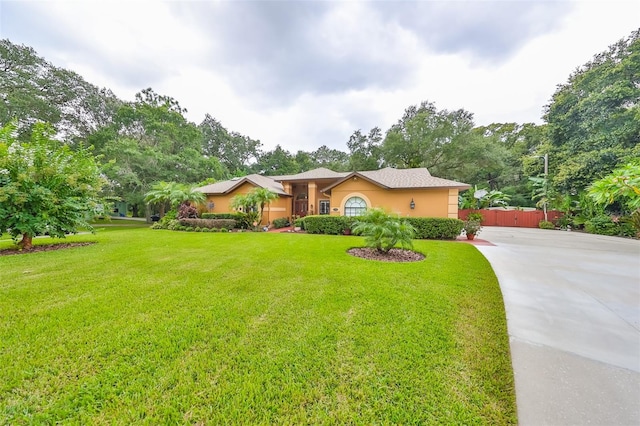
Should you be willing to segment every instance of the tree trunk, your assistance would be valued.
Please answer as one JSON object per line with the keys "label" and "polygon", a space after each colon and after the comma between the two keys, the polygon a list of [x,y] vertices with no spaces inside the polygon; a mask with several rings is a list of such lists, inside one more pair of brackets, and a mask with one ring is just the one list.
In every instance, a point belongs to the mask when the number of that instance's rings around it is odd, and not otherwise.
{"label": "tree trunk", "polygon": [[22,250],[31,250],[33,246],[32,243],[32,236],[25,233],[22,237],[21,241],[18,243],[18,247]]}

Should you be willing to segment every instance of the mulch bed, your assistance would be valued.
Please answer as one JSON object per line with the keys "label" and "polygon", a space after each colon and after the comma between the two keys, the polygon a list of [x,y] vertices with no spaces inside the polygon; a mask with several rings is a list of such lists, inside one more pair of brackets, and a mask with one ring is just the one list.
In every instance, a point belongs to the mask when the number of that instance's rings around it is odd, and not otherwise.
{"label": "mulch bed", "polygon": [[357,248],[352,248],[347,251],[350,255],[370,260],[384,261],[389,262],[414,262],[423,260],[426,257],[422,254],[411,250],[395,248],[391,249],[387,253],[377,251],[376,249],[365,247],[355,247]]}
{"label": "mulch bed", "polygon": [[0,256],[14,255],[23,254],[28,254],[40,252],[52,251],[70,248],[85,246],[96,244],[93,242],[80,242],[76,243],[63,243],[55,244],[39,245],[33,246],[33,248],[29,250],[22,250],[16,247],[13,247],[5,249],[0,249]]}

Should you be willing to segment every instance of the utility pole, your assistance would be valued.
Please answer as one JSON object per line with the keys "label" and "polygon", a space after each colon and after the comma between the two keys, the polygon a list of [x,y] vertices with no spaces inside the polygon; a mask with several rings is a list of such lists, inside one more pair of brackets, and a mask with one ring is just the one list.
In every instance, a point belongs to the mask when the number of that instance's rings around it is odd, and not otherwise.
{"label": "utility pole", "polygon": [[548,221],[547,205],[548,195],[548,153],[545,153],[543,157],[544,159],[544,194],[545,200],[543,204],[544,218],[545,222]]}

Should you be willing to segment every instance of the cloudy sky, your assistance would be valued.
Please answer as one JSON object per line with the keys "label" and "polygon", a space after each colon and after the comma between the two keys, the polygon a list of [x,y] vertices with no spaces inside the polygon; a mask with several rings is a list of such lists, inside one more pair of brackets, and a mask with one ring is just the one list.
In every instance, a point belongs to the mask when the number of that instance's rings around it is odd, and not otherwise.
{"label": "cloudy sky", "polygon": [[261,140],[264,149],[272,149],[278,144],[293,152],[300,149],[311,151],[323,145],[343,150],[350,135],[359,128],[366,132],[376,125],[385,131],[401,117],[405,108],[425,100],[433,101],[439,109],[466,109],[474,114],[477,126],[498,122],[541,122],[542,111],[558,84],[564,83],[573,70],[640,26],[640,1],[369,1],[160,1],[0,0],[0,37],[30,46],[54,65],[74,70],[95,85],[112,89],[123,100],[133,100],[135,93],[149,86],[161,94],[175,97],[188,111],[188,119],[199,124],[208,112],[227,128]]}

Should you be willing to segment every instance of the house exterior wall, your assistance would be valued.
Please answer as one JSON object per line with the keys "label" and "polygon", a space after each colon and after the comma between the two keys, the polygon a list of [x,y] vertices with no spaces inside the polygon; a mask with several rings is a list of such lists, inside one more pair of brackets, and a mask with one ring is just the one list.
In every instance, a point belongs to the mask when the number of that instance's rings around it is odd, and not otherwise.
{"label": "house exterior wall", "polygon": [[279,196],[279,198],[273,201],[267,206],[265,206],[263,214],[262,224],[265,225],[268,223],[273,223],[274,220],[280,218],[290,218],[292,213],[291,212],[291,197],[283,196]]}
{"label": "house exterior wall", "polygon": [[[236,195],[249,193],[255,186],[248,182],[246,182],[232,192],[227,194],[208,194],[205,204],[205,211],[212,213],[231,213],[234,211],[231,205],[231,199]],[[264,208],[262,223],[264,225],[278,218],[291,216],[291,197],[280,197]],[[210,202],[214,203],[213,209],[209,209],[207,205]]]}
{"label": "house exterior wall", "polygon": [[[420,189],[401,189],[387,190],[359,177],[354,177],[333,188],[331,192],[331,215],[343,215],[346,201],[353,196],[359,196],[367,202],[367,207],[379,207],[389,212],[411,217],[450,217],[457,218],[458,199],[457,201],[458,190],[446,188]],[[411,210],[410,205],[412,198],[415,204],[415,208]]]}

